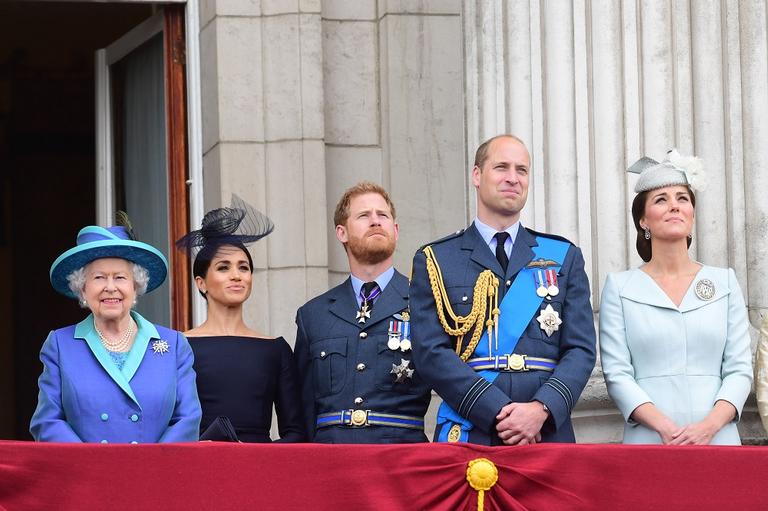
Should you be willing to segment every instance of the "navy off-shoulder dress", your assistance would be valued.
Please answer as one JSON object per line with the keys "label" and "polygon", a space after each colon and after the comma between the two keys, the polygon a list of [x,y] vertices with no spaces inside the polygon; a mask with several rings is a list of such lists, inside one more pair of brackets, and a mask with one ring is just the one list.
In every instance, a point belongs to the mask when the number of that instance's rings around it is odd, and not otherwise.
{"label": "navy off-shoulder dress", "polygon": [[197,375],[197,387],[203,413],[201,428],[202,433],[219,416],[227,416],[233,425],[240,441],[256,443],[271,442],[270,433],[273,403],[277,414],[280,442],[300,442],[304,440],[297,373],[292,351],[285,339],[281,337],[270,339],[235,336],[189,337],[194,354],[194,368]]}

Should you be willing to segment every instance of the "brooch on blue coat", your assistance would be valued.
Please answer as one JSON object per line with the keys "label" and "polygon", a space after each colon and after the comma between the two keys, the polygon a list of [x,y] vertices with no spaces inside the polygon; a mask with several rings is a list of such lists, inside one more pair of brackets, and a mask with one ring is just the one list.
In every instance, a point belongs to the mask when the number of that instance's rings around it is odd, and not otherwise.
{"label": "brooch on blue coat", "polygon": [[159,340],[153,341],[151,347],[154,353],[162,355],[169,352],[169,345],[167,341],[161,339]]}
{"label": "brooch on blue coat", "polygon": [[710,300],[714,297],[715,293],[715,288],[714,284],[711,280],[707,279],[702,279],[695,283],[695,293],[700,300],[706,301]]}

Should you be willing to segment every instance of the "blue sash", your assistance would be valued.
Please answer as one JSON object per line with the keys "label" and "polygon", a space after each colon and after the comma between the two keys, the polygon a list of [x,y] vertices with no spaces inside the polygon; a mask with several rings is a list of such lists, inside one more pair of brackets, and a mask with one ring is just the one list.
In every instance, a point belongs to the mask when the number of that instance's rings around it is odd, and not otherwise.
{"label": "blue sash", "polygon": [[[522,334],[541,305],[543,298],[536,294],[535,268],[524,267],[518,274],[513,283],[506,293],[500,305],[498,350],[492,345],[489,351],[488,333],[486,328],[473,354],[475,357],[487,357],[513,353]],[[439,407],[436,420],[439,430],[438,441],[446,442],[449,431],[455,423],[461,426],[460,441],[466,442],[473,424],[450,407],[447,403],[443,402]],[[542,259],[553,261],[558,264],[546,266],[559,272],[569,247],[569,243],[544,237],[535,237],[538,245],[532,248],[534,253],[534,260]],[[492,384],[500,372],[492,370],[482,370],[477,373]]]}

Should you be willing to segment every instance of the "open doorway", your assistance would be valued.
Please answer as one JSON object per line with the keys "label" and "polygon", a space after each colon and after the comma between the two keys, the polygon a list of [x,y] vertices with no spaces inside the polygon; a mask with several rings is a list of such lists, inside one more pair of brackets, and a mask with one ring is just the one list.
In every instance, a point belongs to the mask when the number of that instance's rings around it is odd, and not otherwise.
{"label": "open doorway", "polygon": [[0,272],[4,283],[0,288],[0,320],[4,326],[0,331],[0,439],[28,439],[28,423],[37,401],[37,377],[42,369],[37,354],[49,330],[80,321],[85,315],[76,302],[55,294],[48,281],[48,271],[54,258],[73,245],[78,228],[96,222],[95,83],[94,54],[151,16],[157,8],[144,4],[111,3],[3,2],[0,6]]}

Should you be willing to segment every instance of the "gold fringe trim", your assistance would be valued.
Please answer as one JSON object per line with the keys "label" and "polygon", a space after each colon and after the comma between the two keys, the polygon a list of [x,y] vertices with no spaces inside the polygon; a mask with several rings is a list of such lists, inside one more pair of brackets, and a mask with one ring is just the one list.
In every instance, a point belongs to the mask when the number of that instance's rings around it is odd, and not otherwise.
{"label": "gold fringe trim", "polygon": [[[500,312],[498,305],[498,291],[499,281],[491,270],[484,270],[478,277],[475,284],[471,312],[466,316],[457,316],[451,306],[445,286],[441,270],[431,246],[427,246],[424,250],[428,275],[436,306],[437,313],[441,324],[445,331],[451,336],[456,337],[456,352],[465,363],[474,351],[482,335],[484,326],[488,329],[489,345],[494,335],[498,336],[498,320]],[[461,348],[464,337],[474,326],[470,340],[465,350],[461,353]],[[489,318],[485,322],[486,314]]]}

